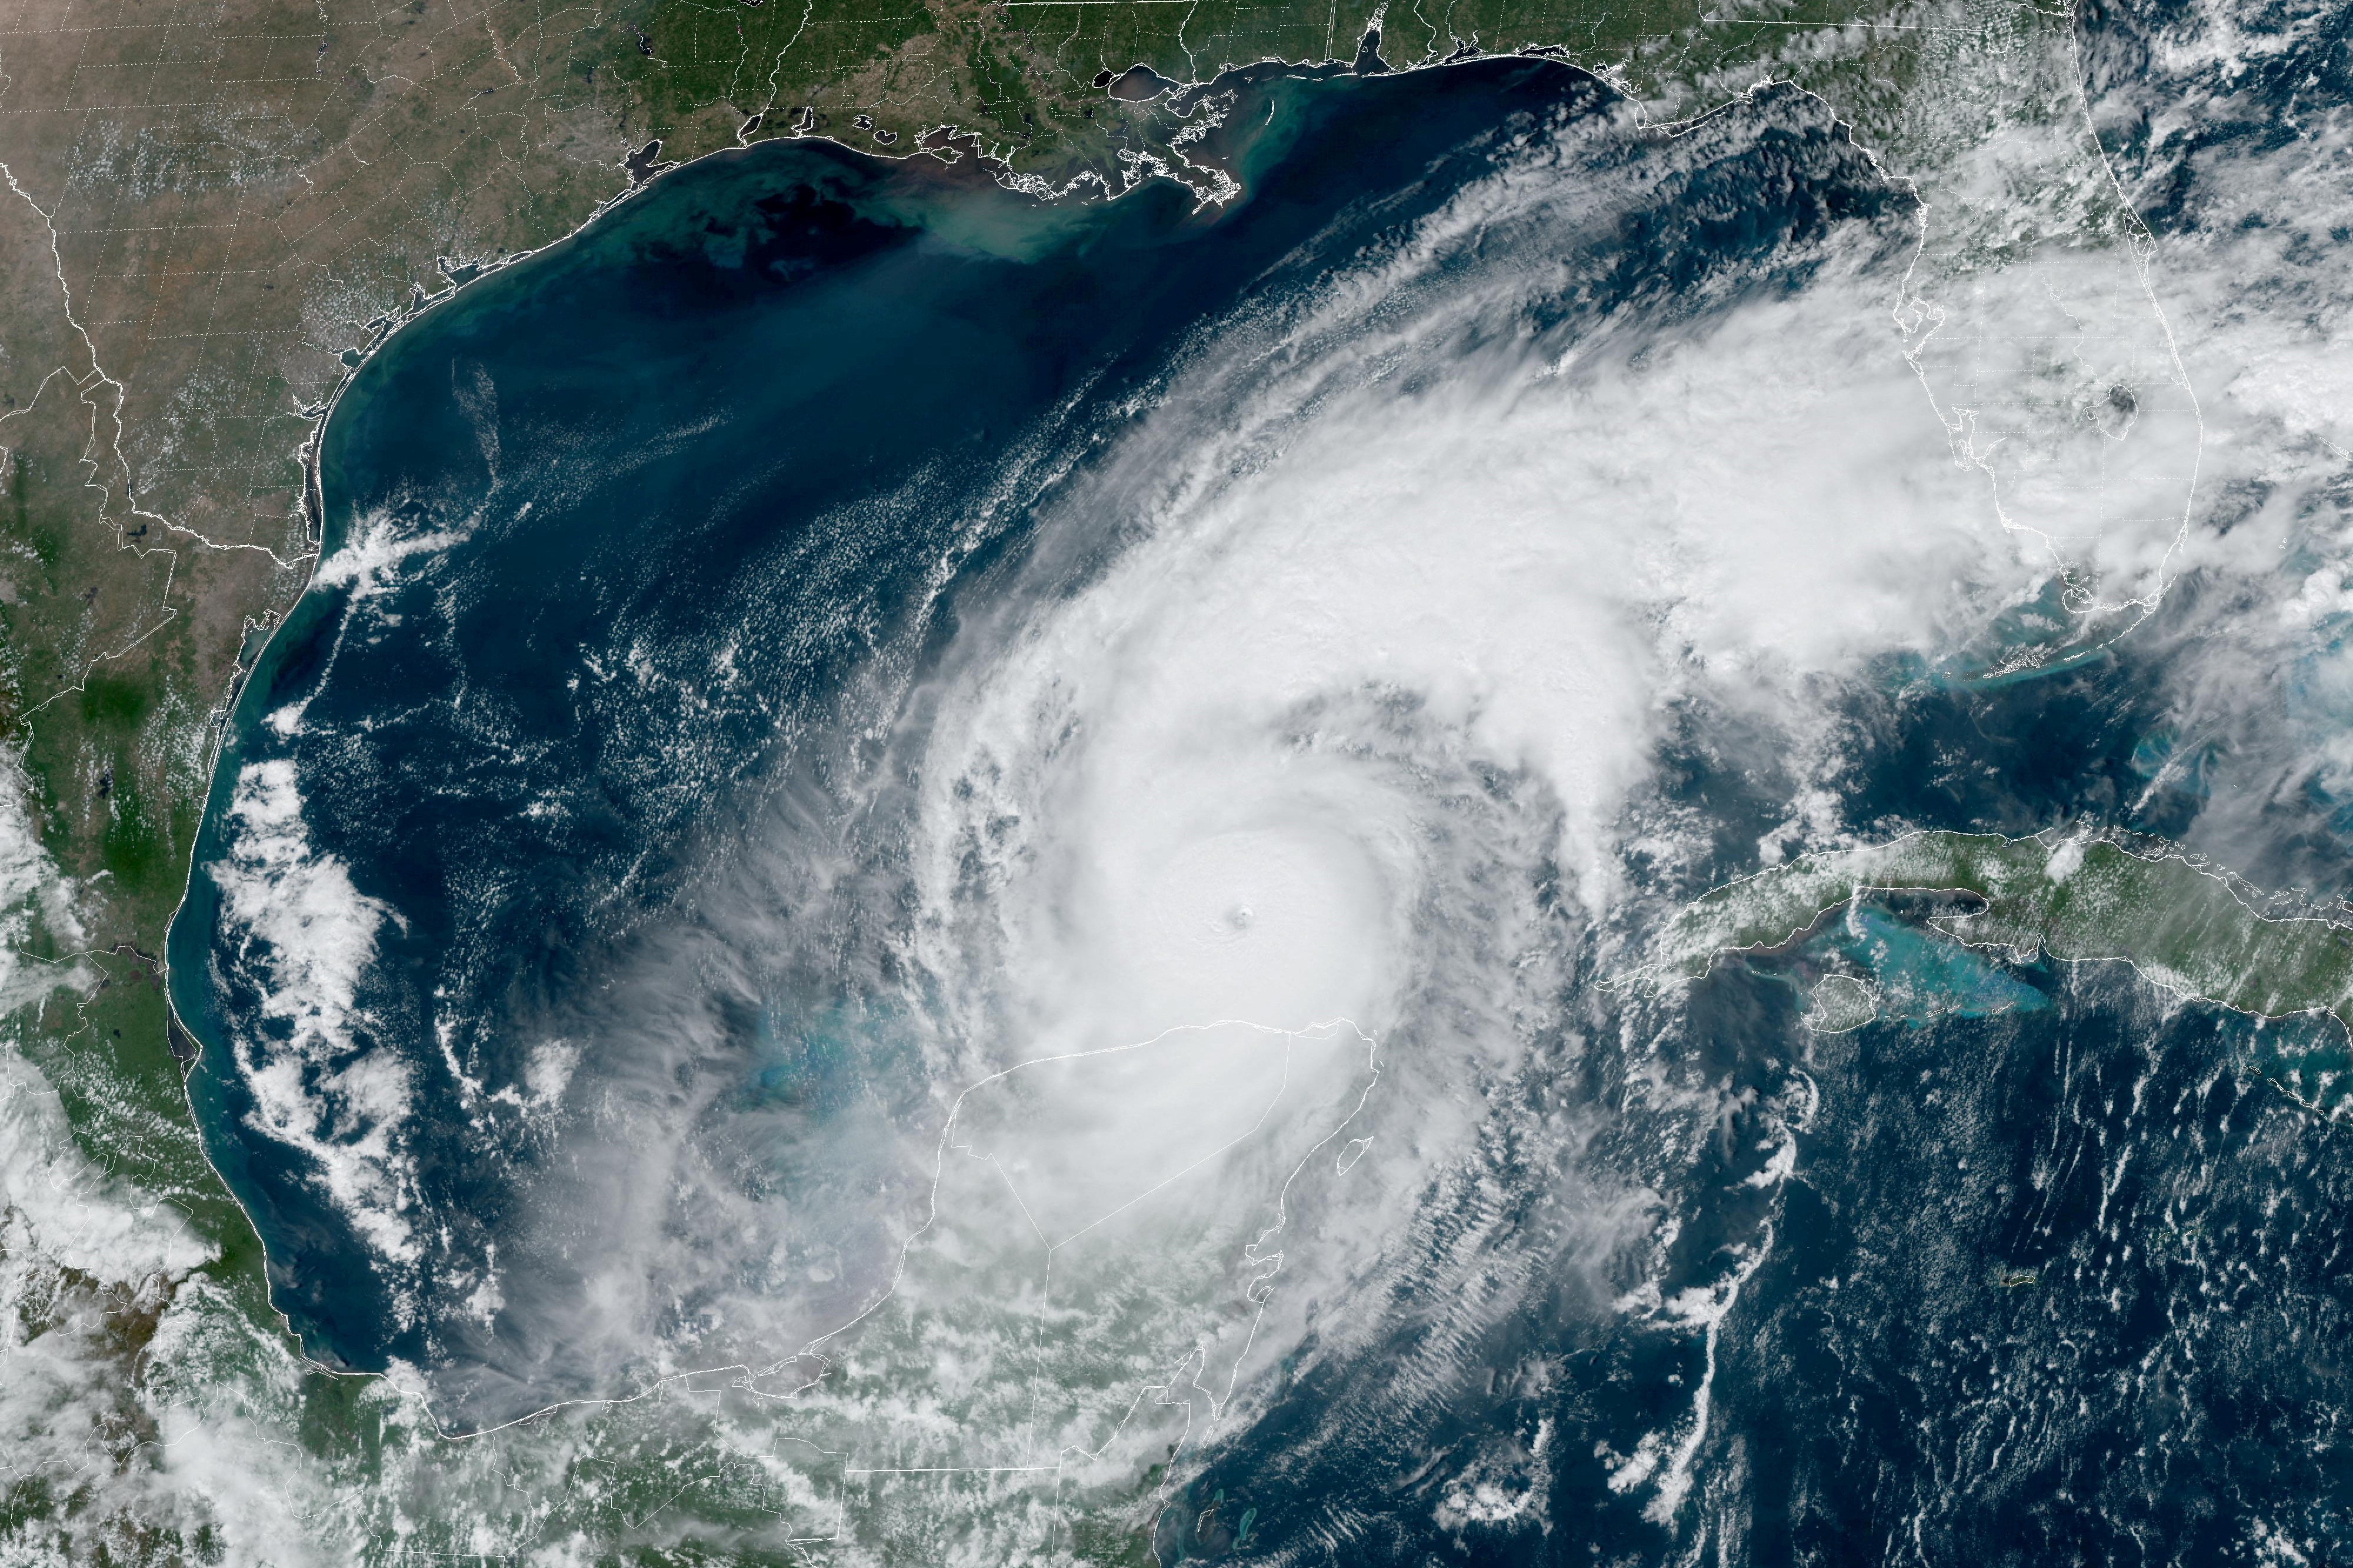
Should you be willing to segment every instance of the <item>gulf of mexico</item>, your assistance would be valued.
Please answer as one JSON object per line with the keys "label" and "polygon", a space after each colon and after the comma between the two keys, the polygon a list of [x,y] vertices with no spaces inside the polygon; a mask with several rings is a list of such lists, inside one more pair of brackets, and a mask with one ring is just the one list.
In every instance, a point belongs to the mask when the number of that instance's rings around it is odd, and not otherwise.
{"label": "gulf of mexico", "polygon": [[[683,890],[762,801],[849,744],[878,683],[904,679],[966,614],[991,613],[992,566],[1024,549],[1029,507],[1067,476],[1205,322],[1261,299],[1278,307],[1371,236],[1443,204],[1514,128],[1596,111],[1609,100],[1592,79],[1550,62],[1506,59],[1371,81],[1264,71],[1238,79],[1216,151],[1245,174],[1246,195],[1221,211],[1160,180],[1108,204],[1047,205],[1001,189],[972,166],[873,160],[828,144],[774,142],[681,168],[560,246],[475,282],[396,333],[341,396],[321,442],[326,540],[316,581],[266,647],[229,716],[185,901],[170,935],[174,1007],[203,1048],[190,1085],[209,1152],[265,1238],[275,1298],[316,1355],[353,1368],[446,1367],[464,1416],[509,1415],[611,1376],[559,1367],[523,1303],[580,1288],[580,1258],[519,1252],[510,1222],[537,1174],[567,1157],[549,1121],[576,1062],[550,1056],[547,1019],[594,1011],[623,950],[658,920],[692,919]],[[849,1062],[836,1097],[917,1115],[924,1088],[902,1053]],[[761,1058],[764,1009],[747,1003],[709,1050],[714,1081]],[[1103,549],[1115,549],[1125,520],[1104,518]]]}

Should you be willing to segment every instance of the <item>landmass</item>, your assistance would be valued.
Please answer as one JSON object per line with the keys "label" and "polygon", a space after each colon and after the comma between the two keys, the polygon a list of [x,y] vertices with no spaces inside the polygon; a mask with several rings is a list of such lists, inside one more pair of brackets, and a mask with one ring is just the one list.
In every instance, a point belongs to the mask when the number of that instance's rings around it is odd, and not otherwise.
{"label": "landmass", "polygon": [[[1968,906],[1926,917],[1926,923],[1963,942],[2068,962],[2128,963],[2148,981],[2185,997],[2214,1003],[2264,1019],[2321,1012],[2353,1029],[2353,911],[2289,913],[2258,907],[2274,902],[2224,875],[2165,848],[2138,849],[2108,838],[2052,834],[2025,837],[1926,831],[1875,847],[1806,855],[1712,891],[1678,912],[1656,941],[1654,972],[1703,976],[1720,954],[1780,949],[1804,935],[1831,912],[1862,896],[1890,893],[1945,895]],[[1841,1019],[1853,1012],[1852,1001],[1841,994],[1832,1005]]]}

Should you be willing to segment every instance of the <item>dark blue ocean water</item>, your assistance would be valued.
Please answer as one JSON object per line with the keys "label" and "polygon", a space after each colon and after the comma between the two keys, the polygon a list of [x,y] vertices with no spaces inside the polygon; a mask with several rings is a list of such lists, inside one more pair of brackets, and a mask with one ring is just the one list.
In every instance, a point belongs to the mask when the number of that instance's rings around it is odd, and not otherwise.
{"label": "dark blue ocean water", "polygon": [[[1802,288],[1817,236],[1841,225],[1903,233],[1911,201],[1799,94],[1760,94],[1703,153],[1610,124],[1608,91],[1560,65],[1505,58],[1403,77],[1250,77],[1207,151],[1239,170],[1247,194],[1220,211],[1161,181],[1107,204],[1044,207],[964,170],[776,142],[684,168],[551,251],[477,283],[398,332],[344,393],[323,436],[324,565],[237,699],[171,952],[173,1004],[205,1048],[189,1081],[208,1151],[263,1236],[274,1297],[315,1356],[354,1368],[423,1367],[459,1426],[620,1387],[638,1365],[553,1342],[598,1275],[601,1212],[549,1217],[550,1194],[618,1192],[637,1105],[673,1100],[713,1139],[702,1178],[778,1195],[815,1246],[872,1251],[904,1178],[892,1134],[923,1127],[932,1087],[882,1005],[892,881],[788,869],[761,883],[776,938],[740,964],[681,936],[746,917],[707,891],[746,838],[801,820],[823,852],[889,858],[889,811],[843,837],[844,799],[896,766],[890,734],[922,721],[924,672],[962,627],[1028,613],[1008,596],[1037,515],[1223,321],[1306,307],[1333,275],[1486,176],[1513,139],[1586,139],[1572,178],[1618,194],[1560,229],[1560,287],[1524,312],[1532,335],[1605,320],[1676,321],[1742,295]],[[1659,1174],[1656,1120],[1630,1112],[1579,1146],[1680,1205],[1672,1279],[1708,1281],[1763,1237],[1770,1249],[1719,1341],[1616,1325],[1565,1284],[1489,1331],[1460,1387],[1398,1395],[1438,1307],[1400,1298],[1380,1352],[1318,1363],[1162,1518],[1163,1560],[1277,1552],[1350,1521],[1351,1562],[1653,1560],[1674,1533],[1609,1482],[1631,1434],[1665,1428],[1715,1362],[1694,1508],[1738,1517],[1734,1562],[2018,1561],[2224,1561],[2265,1507],[2336,1521],[2348,1472],[2318,1431],[2342,1408],[2348,1163],[2250,1070],[2263,1047],[2242,1020],[2162,1009],[2125,980],[1995,964],[1924,937],[1895,910],[1782,957],[1724,968],[1693,997],[1668,1044],[1747,1105],[1693,1168]],[[2147,787],[2168,736],[2160,654],[2126,647],[2043,678],[1989,687],[1897,666],[1836,700],[1853,736],[1841,788],[1850,821],[2023,832],[2079,817],[2177,833],[2198,813],[2194,791]],[[1787,796],[1698,716],[1660,755],[1659,799],[1713,825],[1697,883],[1746,870]],[[1810,1044],[1801,994],[1827,954],[1937,1002]],[[1636,1065],[1589,1052],[1504,1089],[1534,1109],[1630,1106]],[[1473,1473],[1518,1478],[1545,1494],[1544,1528],[1468,1530],[1437,1500]],[[1799,1180],[1762,1196],[1757,1151],[1801,1095],[1818,1096]],[[1562,1245],[1542,1206],[1558,1173],[1533,1163],[1503,1205],[1525,1254]],[[628,988],[665,942],[704,956],[693,1005]],[[651,1072],[596,1044],[600,1017],[684,1042]],[[1110,512],[1071,557],[1071,582],[1125,546],[1136,520]],[[733,1348],[682,1287],[662,1331]],[[2147,1151],[2120,1182],[2082,1151],[2114,1139]],[[2306,881],[2343,875],[2323,835],[2296,852]],[[1613,1001],[1576,1001],[1597,1037],[1620,1026]]]}

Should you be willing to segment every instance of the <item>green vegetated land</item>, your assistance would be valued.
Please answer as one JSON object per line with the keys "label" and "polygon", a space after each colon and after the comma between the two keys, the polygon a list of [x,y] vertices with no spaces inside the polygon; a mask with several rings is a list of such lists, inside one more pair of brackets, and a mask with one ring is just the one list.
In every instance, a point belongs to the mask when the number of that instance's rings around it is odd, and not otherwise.
{"label": "green vegetated land", "polygon": [[[913,145],[930,131],[954,126],[1015,167],[1066,176],[1092,164],[1118,172],[1117,152],[1148,148],[1152,132],[1105,91],[1106,79],[1141,65],[1173,83],[1202,82],[1230,68],[1268,60],[1299,63],[1355,60],[1370,16],[1366,6],[1324,0],[1259,5],[1226,0],[951,0],[933,5],[850,0],[659,1],[616,39],[609,67],[644,98],[650,121],[690,137],[706,115],[731,139],[752,114],[763,116],[753,137],[811,129],[868,145]],[[1387,8],[1379,51],[1391,63],[1415,64],[1469,49],[1501,52],[1547,46],[1599,67],[1624,65],[1650,47],[1697,27],[1704,13],[1693,0],[1636,0],[1627,5],[1565,5],[1556,0],[1455,0],[1452,4]]]}
{"label": "green vegetated land", "polygon": [[877,150],[943,145],[945,132],[1018,175],[1055,188],[1089,173],[1121,179],[1141,156],[1165,156],[1180,121],[1108,90],[1115,79],[1140,66],[1167,83],[1194,84],[1257,62],[1353,63],[1377,18],[1378,58],[1396,68],[1465,56],[1544,49],[1609,76],[1669,116],[1718,100],[1767,75],[1828,89],[1866,122],[1881,117],[1886,89],[1908,76],[1918,39],[1868,27],[1909,8],[1862,0],[1794,0],[1788,4],[1716,5],[1695,0],[1429,0],[1403,6],[1324,0],[1253,5],[1229,0],[659,0],[610,35],[603,58],[578,62],[585,80],[605,69],[639,100],[642,128],[665,139],[664,157],[741,140],[817,132]]}
{"label": "green vegetated land", "polygon": [[1922,833],[1875,847],[1807,856],[1713,891],[1690,905],[1670,923],[1659,940],[1657,969],[1693,977],[1704,974],[1718,954],[1784,947],[1854,898],[1878,892],[1951,893],[1983,907],[1933,917],[1930,923],[1965,942],[2036,952],[2063,961],[2117,961],[2130,963],[2150,981],[2178,993],[2267,1018],[2325,1011],[2353,1028],[2353,925],[2310,915],[2279,917],[2258,911],[2223,878],[2173,854],[2141,854],[2109,840]]}

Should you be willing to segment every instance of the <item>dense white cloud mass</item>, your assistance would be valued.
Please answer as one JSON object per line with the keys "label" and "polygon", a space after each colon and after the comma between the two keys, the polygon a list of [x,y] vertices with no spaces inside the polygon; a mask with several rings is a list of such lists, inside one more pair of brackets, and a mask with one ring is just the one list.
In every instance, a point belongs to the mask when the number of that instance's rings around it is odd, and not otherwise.
{"label": "dense white cloud mass", "polygon": [[[1948,447],[1888,314],[1910,255],[1869,228],[1836,237],[1803,290],[1746,299],[1680,326],[1635,318],[1583,336],[1468,338],[1522,305],[1540,237],[1557,232],[1556,188],[1511,166],[1298,319],[1237,322],[1212,339],[1057,525],[1081,540],[1110,518],[1143,516],[1141,539],[1065,592],[1053,584],[1071,556],[1050,543],[1008,598],[1043,612],[976,636],[926,710],[915,832],[913,962],[988,1067],[1229,1018],[1275,1030],[1344,1016],[1381,1042],[1382,1078],[1345,1136],[1371,1140],[1358,1162],[1314,1190],[1315,1245],[1292,1247],[1247,1373],[1264,1373],[1297,1347],[1303,1302],[1346,1300],[1349,1278],[1411,1249],[1428,1188],[1476,1142],[1477,1104],[1563,1026],[1557,998],[1589,922],[1613,914],[1629,802],[1679,701],[1743,710],[1798,748],[1820,744],[1819,690],[1897,652],[1933,659],[1967,646],[1995,607],[2031,591],[2033,571]],[[1040,1085],[1030,1125],[1097,1152],[1030,1211],[1142,1187],[1171,1161],[1153,1139],[1094,1142],[1089,1097]],[[1194,1335],[1155,1317],[1132,1385],[1183,1377]],[[1025,1250],[1021,1217],[942,1186],[943,1209],[978,1215],[1008,1257]],[[935,1463],[1007,1463],[1002,1431],[971,1417]],[[1175,1077],[1138,1093],[1156,1115],[1214,1126]],[[1213,1233],[1206,1216],[1176,1212],[1159,1223],[1171,1253]],[[1216,1099],[1227,1068],[1203,1065],[1196,1087]],[[1597,1256],[1631,1237],[1598,1220]],[[1235,1187],[1227,1201],[1242,1213],[1263,1189]]]}

